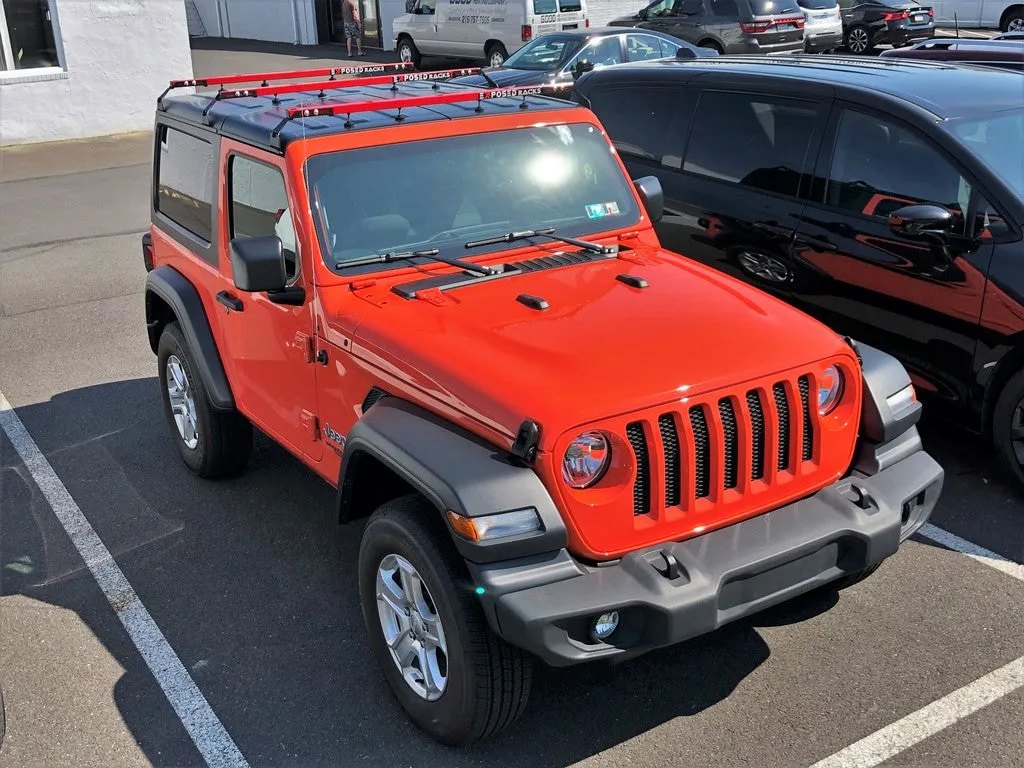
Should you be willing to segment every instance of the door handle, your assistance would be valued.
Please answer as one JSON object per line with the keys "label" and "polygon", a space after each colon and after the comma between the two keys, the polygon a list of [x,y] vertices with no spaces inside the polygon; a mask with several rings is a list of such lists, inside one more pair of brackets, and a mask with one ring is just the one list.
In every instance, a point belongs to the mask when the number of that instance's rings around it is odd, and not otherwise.
{"label": "door handle", "polygon": [[244,305],[242,301],[227,291],[221,291],[216,294],[216,300],[230,310],[241,312],[244,308]]}

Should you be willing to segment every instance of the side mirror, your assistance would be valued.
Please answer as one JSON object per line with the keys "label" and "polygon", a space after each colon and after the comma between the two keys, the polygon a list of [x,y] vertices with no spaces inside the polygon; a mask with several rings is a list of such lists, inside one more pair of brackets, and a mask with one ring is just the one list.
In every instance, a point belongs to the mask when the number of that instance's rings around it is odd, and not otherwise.
{"label": "side mirror", "polygon": [[591,62],[582,60],[576,63],[572,68],[572,74],[574,79],[577,79],[585,73],[593,70],[595,65]]}
{"label": "side mirror", "polygon": [[282,291],[286,284],[286,271],[281,239],[275,236],[270,237],[257,237],[237,238],[230,240],[230,255],[234,285],[240,290],[252,293],[259,292]]}
{"label": "side mirror", "polygon": [[[688,46],[682,46],[676,50],[675,59],[694,59],[698,56],[694,49]],[[713,52],[717,55],[717,50]]]}
{"label": "side mirror", "polygon": [[633,181],[648,214],[653,224],[659,221],[663,218],[664,204],[664,196],[662,187],[657,177],[653,176],[646,176]]}
{"label": "side mirror", "polygon": [[955,222],[955,215],[948,209],[939,205],[924,204],[905,206],[894,211],[888,217],[889,228],[895,234],[911,239],[929,240],[944,245],[948,243],[950,232]]}

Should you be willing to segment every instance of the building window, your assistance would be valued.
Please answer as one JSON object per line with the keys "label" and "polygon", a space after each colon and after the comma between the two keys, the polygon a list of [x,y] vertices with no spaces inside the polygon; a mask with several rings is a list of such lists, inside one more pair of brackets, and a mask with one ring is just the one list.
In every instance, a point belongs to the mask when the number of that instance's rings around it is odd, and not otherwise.
{"label": "building window", "polygon": [[54,4],[54,0],[0,0],[0,72],[57,68],[62,66]]}

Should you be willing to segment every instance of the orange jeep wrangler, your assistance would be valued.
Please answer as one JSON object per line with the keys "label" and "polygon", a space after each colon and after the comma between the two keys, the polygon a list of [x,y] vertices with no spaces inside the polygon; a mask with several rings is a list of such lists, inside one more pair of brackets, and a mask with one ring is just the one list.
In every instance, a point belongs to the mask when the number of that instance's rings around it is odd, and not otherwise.
{"label": "orange jeep wrangler", "polygon": [[203,478],[242,471],[258,428],[337,488],[338,519],[363,522],[357,582],[369,642],[396,699],[415,723],[443,744],[468,744],[512,724],[525,708],[536,659],[555,665],[624,659],[704,633],[821,585],[843,586],[867,576],[927,520],[941,491],[944,470],[923,450],[916,426],[921,410],[907,373],[893,357],[838,335],[797,310],[737,280],[661,248],[651,224],[662,215],[662,191],[653,176],[631,181],[595,115],[582,106],[546,95],[546,88],[479,89],[444,81],[467,70],[404,72],[406,64],[174,81],[156,109],[151,229],[142,239],[147,278],[144,308],[172,438],[186,465]]}

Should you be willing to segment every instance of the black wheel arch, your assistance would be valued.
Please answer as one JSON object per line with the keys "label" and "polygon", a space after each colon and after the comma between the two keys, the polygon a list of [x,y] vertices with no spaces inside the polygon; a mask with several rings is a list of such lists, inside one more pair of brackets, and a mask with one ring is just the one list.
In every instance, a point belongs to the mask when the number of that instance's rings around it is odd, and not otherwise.
{"label": "black wheel arch", "polygon": [[150,348],[156,354],[163,329],[169,322],[177,321],[194,356],[197,367],[214,408],[218,410],[229,411],[235,408],[233,396],[202,300],[195,286],[184,275],[167,265],[158,267],[147,274],[145,293],[145,311]]}
{"label": "black wheel arch", "polygon": [[988,437],[992,436],[993,421],[996,405],[1004,388],[1016,372],[1024,368],[1024,335],[1018,335],[1006,341],[1011,346],[1000,356],[992,374],[984,385],[984,393],[982,397],[982,417],[981,428],[982,434]]}
{"label": "black wheel arch", "polygon": [[[439,513],[461,556],[472,562],[484,563],[557,551],[567,546],[567,531],[555,502],[534,470],[513,460],[505,451],[424,408],[391,395],[380,397],[367,409],[345,439],[336,503],[339,522],[343,523],[366,516],[381,504],[412,491],[423,495]],[[474,517],[532,507],[541,519],[543,531],[484,542],[471,542],[452,531],[446,512],[450,510],[466,517]]]}

